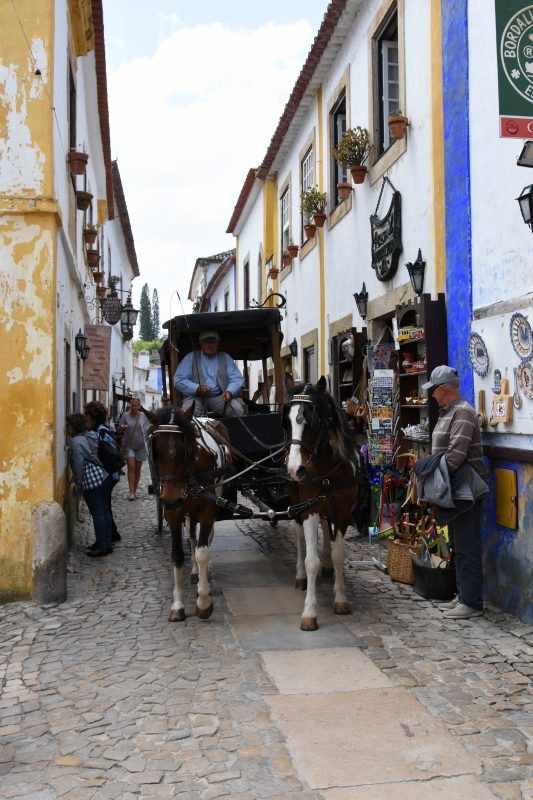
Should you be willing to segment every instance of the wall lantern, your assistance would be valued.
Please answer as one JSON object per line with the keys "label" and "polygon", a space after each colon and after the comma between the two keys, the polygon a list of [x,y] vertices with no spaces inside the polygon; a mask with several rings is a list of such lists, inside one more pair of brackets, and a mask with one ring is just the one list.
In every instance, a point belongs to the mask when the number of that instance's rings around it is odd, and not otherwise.
{"label": "wall lantern", "polygon": [[291,357],[296,358],[298,354],[298,346],[296,338],[294,338],[292,342],[288,345],[289,352],[291,356]]}
{"label": "wall lantern", "polygon": [[82,346],[80,353],[80,358],[84,361],[86,361],[89,355],[90,347],[88,344],[86,344]]}
{"label": "wall lantern", "polygon": [[423,291],[425,269],[426,263],[422,259],[421,249],[419,249],[416,261],[413,263],[409,261],[406,265],[411,281],[412,286],[415,293],[419,298]]}
{"label": "wall lantern", "polygon": [[517,161],[517,165],[527,167],[533,167],[533,141],[530,140],[525,142],[523,148]]}
{"label": "wall lantern", "polygon": [[523,221],[533,229],[532,221],[533,219],[533,185],[529,185],[524,188],[517,200],[519,204],[523,219]]}
{"label": "wall lantern", "polygon": [[75,337],[75,349],[78,354],[81,354],[83,348],[87,346],[87,337],[82,333],[80,328],[78,332]]}
{"label": "wall lantern", "polygon": [[368,307],[368,293],[366,289],[365,283],[363,281],[362,289],[358,294],[357,292],[353,294],[357,307],[359,313],[362,319],[366,319]]}
{"label": "wall lantern", "polygon": [[140,311],[133,308],[131,298],[131,292],[127,298],[126,303],[122,306],[121,311],[121,329],[123,325],[133,329],[136,323],[139,312]]}

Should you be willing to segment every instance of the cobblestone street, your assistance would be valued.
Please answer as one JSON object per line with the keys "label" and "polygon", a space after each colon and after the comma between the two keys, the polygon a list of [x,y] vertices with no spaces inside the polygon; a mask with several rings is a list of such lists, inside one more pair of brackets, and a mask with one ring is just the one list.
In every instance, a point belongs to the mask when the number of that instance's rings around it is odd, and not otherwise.
{"label": "cobblestone street", "polygon": [[68,602],[43,608],[26,601],[1,607],[0,797],[33,800],[146,797],[209,800],[220,797],[245,799],[298,797],[304,800],[392,800],[464,797],[474,800],[529,800],[533,799],[532,628],[494,610],[472,621],[444,621],[441,610],[371,565],[356,563],[386,555],[351,531],[347,541],[347,587],[353,615],[334,617],[330,580],[320,581],[319,632],[301,633],[298,625],[304,595],[294,589],[295,546],[288,522],[273,528],[263,522],[218,523],[212,553],[211,565],[215,610],[208,622],[194,618],[195,587],[188,582],[187,622],[170,624],[167,620],[173,593],[169,533],[156,534],[156,501],[145,492],[136,503],[127,503],[124,479],[114,492],[115,517],[123,539],[106,559],[87,559],[82,550],[94,538],[84,504],[69,559]]}

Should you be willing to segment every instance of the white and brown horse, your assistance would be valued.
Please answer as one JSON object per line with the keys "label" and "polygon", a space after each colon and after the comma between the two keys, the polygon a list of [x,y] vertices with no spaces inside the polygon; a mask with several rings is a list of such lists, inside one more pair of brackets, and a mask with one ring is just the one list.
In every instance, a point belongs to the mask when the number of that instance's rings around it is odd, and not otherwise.
{"label": "white and brown horse", "polygon": [[[213,610],[208,574],[209,552],[217,511],[216,498],[222,494],[222,481],[227,472],[231,460],[228,449],[219,440],[224,439],[229,440],[228,431],[222,423],[205,418],[192,418],[194,405],[186,412],[173,408],[162,408],[157,411],[150,435],[150,451],[160,490],[159,495],[164,508],[164,515],[169,525],[172,541],[172,558],[174,573],[174,585],[173,600],[169,617],[169,621],[183,621],[185,617],[183,574],[184,570],[183,529],[184,519],[188,518],[191,543],[192,572],[191,580],[198,583],[196,615],[203,619],[209,618]],[[198,541],[195,535],[197,524],[199,528]]]}
{"label": "white and brown horse", "polygon": [[297,541],[297,560],[296,587],[307,590],[300,626],[305,632],[318,629],[317,617],[316,579],[320,565],[318,553],[318,528],[321,521],[324,534],[324,557],[329,560],[330,550],[334,573],[334,610],[336,614],[350,614],[350,607],[345,593],[344,576],[344,536],[353,516],[358,500],[360,486],[364,479],[358,452],[352,443],[342,410],[336,402],[326,391],[326,382],[323,376],[316,385],[295,386],[284,409],[284,424],[288,438],[287,467],[290,479],[291,503],[302,508],[296,515]]}

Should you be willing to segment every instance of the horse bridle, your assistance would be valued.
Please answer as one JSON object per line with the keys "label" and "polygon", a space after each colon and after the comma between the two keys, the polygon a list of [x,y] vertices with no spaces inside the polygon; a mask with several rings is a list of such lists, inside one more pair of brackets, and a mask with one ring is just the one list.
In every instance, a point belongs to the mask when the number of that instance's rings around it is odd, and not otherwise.
{"label": "horse bridle", "polygon": [[[200,487],[199,478],[212,480],[225,472],[224,467],[204,473],[193,474],[188,468],[185,474],[185,481],[173,475],[167,475],[157,476],[160,483],[168,482],[185,483],[183,495],[192,494],[197,493]],[[179,426],[172,424],[165,424],[157,427],[151,434],[152,439],[160,433],[174,434],[184,436],[184,432]],[[199,436],[206,450],[216,459],[216,455],[206,444],[201,428],[196,425]],[[167,456],[172,462],[176,457],[177,452],[174,445],[169,445]],[[191,451],[190,455],[194,455]]]}
{"label": "horse bridle", "polygon": [[[309,455],[305,465],[310,464],[317,455],[319,451],[323,439],[327,433],[327,425],[321,420],[316,440],[314,444],[311,448],[303,443],[302,439],[296,439],[292,438],[287,441],[287,451],[292,444],[298,445],[309,453]],[[288,406],[299,404],[301,405],[305,404],[312,405],[314,410],[316,406],[312,398],[307,394],[299,394],[292,397],[289,401]],[[303,420],[303,413],[300,408],[296,421],[300,424]]]}

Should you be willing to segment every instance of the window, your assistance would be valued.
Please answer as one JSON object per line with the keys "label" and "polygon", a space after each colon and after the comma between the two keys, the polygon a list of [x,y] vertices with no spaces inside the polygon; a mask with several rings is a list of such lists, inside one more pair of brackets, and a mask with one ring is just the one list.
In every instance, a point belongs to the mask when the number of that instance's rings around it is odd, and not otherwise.
{"label": "window", "polygon": [[[313,147],[311,146],[306,153],[301,162],[300,169],[301,192],[306,191],[314,186],[314,175],[313,152]],[[306,238],[304,234],[304,225],[308,222],[301,213],[301,241],[304,242]]]}
{"label": "window", "polygon": [[315,356],[315,348],[313,344],[312,346],[305,348],[303,352],[303,363],[304,381],[307,383],[316,383],[317,379],[316,373]]}
{"label": "window", "polygon": [[68,110],[69,118],[69,149],[77,149],[76,120],[76,87],[72,68],[69,63],[68,83],[69,99],[69,106]]}
{"label": "window", "polygon": [[281,241],[281,251],[282,253],[286,251],[290,240],[289,217],[289,188],[287,188],[281,196],[280,201]]}
{"label": "window", "polygon": [[374,58],[375,56],[374,74],[377,84],[377,102],[375,108],[375,118],[374,122],[377,135],[378,151],[377,155],[383,154],[392,143],[387,123],[387,119],[392,112],[398,112],[400,105],[399,47],[398,42],[398,12],[395,5],[384,21],[382,26],[375,38]]}
{"label": "window", "polygon": [[250,271],[249,262],[248,260],[244,262],[243,271],[243,308],[246,309],[249,307],[250,297]]}
{"label": "window", "polygon": [[338,164],[333,155],[333,149],[337,146],[345,132],[347,127],[346,120],[346,96],[344,91],[330,113],[330,119],[331,145],[330,149],[331,155],[331,175],[330,198],[337,198],[337,183],[347,182],[347,168]]}
{"label": "window", "polygon": [[229,289],[226,289],[224,293],[224,310],[227,311],[229,310]]}

